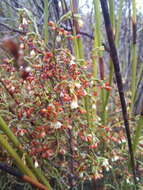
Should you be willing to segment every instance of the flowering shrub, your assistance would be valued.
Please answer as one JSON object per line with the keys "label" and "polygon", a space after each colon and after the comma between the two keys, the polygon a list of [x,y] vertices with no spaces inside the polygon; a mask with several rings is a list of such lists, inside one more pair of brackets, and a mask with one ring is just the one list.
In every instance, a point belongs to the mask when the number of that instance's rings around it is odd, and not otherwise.
{"label": "flowering shrub", "polygon": [[[1,94],[0,100],[1,108],[1,112],[8,124],[10,128],[20,141],[24,149],[31,156],[36,167],[41,168],[44,172],[46,177],[50,180],[51,184],[56,184],[57,189],[68,189],[72,186],[77,186],[78,184],[87,180],[95,180],[102,179],[107,173],[111,172],[113,165],[121,165],[121,169],[123,164],[127,159],[127,154],[121,156],[121,152],[118,148],[121,150],[126,146],[126,140],[123,131],[124,130],[119,124],[114,127],[112,119],[107,126],[102,124],[100,117],[100,104],[102,104],[98,92],[103,89],[108,91],[112,90],[111,86],[105,81],[101,81],[96,79],[97,83],[97,91],[95,94],[94,87],[94,79],[91,74],[87,71],[87,67],[80,64],[80,60],[76,60],[69,50],[65,48],[57,48],[52,51],[46,47],[43,40],[35,34],[28,34],[24,37],[20,37],[20,47],[24,54],[24,60],[27,64],[24,70],[17,70],[14,66],[14,61],[7,58],[3,59],[0,70],[1,74],[1,86],[0,90]],[[74,38],[63,29],[57,27],[54,23],[50,22],[51,29],[58,31],[58,35],[67,35],[69,39]],[[99,111],[94,115],[95,105],[95,99],[99,101]],[[120,172],[115,168],[115,174]],[[89,121],[92,121],[92,125],[90,125]],[[118,117],[115,121],[119,121]],[[118,129],[118,133],[114,132]]]}

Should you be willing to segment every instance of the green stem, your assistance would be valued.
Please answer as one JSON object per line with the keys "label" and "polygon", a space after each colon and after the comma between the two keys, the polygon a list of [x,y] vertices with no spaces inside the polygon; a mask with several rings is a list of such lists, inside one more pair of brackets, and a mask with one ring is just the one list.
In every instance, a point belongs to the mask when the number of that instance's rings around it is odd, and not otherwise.
{"label": "green stem", "polygon": [[133,151],[135,152],[139,143],[139,138],[140,140],[141,133],[143,126],[143,115],[141,115],[137,123],[137,125],[134,139],[133,144]]}
{"label": "green stem", "polygon": [[137,50],[136,44],[133,45],[133,51],[132,49],[133,53],[132,66],[132,76],[131,89],[132,93],[131,104],[131,112],[133,109],[135,99],[136,87],[137,87],[136,80],[137,66],[137,52],[136,54]]}
{"label": "green stem", "polygon": [[[115,7],[114,3],[114,0],[109,0],[109,11],[112,28],[113,34],[115,37],[115,18],[114,11],[115,13],[114,9]],[[111,92],[107,91],[105,93],[105,101],[103,103],[103,111],[104,109],[103,114],[103,119],[104,117],[103,124],[104,124],[106,123],[108,118],[107,117],[108,113],[107,106],[109,99],[110,93]],[[110,57],[109,64],[109,84],[111,87],[112,83],[114,69],[112,60]]]}
{"label": "green stem", "polygon": [[0,115],[0,129],[6,134],[16,147],[17,149],[18,147],[18,150],[22,148],[21,145],[16,136],[14,136],[14,135],[10,129]]}
{"label": "green stem", "polygon": [[136,40],[137,37],[136,34],[137,36],[136,31],[136,0],[132,0],[132,23],[133,39],[133,47],[132,52],[133,50],[132,56],[133,54],[132,61],[132,74],[131,89],[132,94],[131,101],[131,110],[130,110],[132,113],[134,104],[135,99],[136,87],[137,87],[136,82],[137,65],[137,52],[136,54],[137,49],[137,45]]}
{"label": "green stem", "polygon": [[23,152],[22,146],[18,139],[17,138],[8,127],[4,120],[3,121],[2,117],[0,117],[0,128],[7,136],[18,150],[21,155],[23,155],[24,153],[26,161],[28,165],[39,180],[45,184],[50,190],[51,188],[48,181],[47,180],[42,173],[43,172],[39,169],[35,168],[35,167],[31,159],[28,154],[24,151]]}
{"label": "green stem", "polygon": [[44,0],[44,30],[43,28],[44,32],[44,36],[45,41],[46,45],[48,42],[48,0]]}
{"label": "green stem", "polygon": [[[71,0],[71,6],[73,18],[73,28],[75,39],[73,41],[73,46],[75,55],[77,59],[82,60],[81,63],[81,67],[84,63],[84,54],[83,43],[81,38],[76,38],[76,36],[80,31],[80,29],[77,18],[75,16],[78,12],[78,4],[76,0]],[[92,117],[91,108],[91,104],[89,96],[86,96],[84,99],[84,104],[87,114],[86,112],[87,122],[90,129],[92,126]]]}
{"label": "green stem", "polygon": [[25,174],[33,178],[34,179],[36,179],[35,174],[34,176],[30,169],[26,166],[22,160],[18,155],[16,152],[7,141],[3,136],[3,135],[0,134],[0,143],[2,147],[6,150],[7,150],[7,151],[11,157],[15,160],[17,167]]}
{"label": "green stem", "polygon": [[[97,78],[97,74],[98,70],[99,59],[102,59],[102,55],[100,50],[99,49],[101,46],[101,29],[100,31],[101,25],[101,17],[100,8],[100,4],[99,0],[93,0],[94,9],[94,13],[95,23],[96,23],[94,29],[95,27],[94,32],[94,36],[93,53],[93,77],[96,78]],[[103,105],[104,105],[104,94],[102,89],[101,91],[101,97]],[[96,81],[94,81],[94,88],[93,90],[96,94],[97,90],[96,85]],[[96,111],[98,110],[94,110],[94,115],[96,115]],[[96,105],[96,96],[94,101],[95,103]],[[102,110],[102,114],[103,112],[104,114],[104,110]],[[103,114],[101,116],[103,120]],[[103,80],[102,78],[101,80]]]}

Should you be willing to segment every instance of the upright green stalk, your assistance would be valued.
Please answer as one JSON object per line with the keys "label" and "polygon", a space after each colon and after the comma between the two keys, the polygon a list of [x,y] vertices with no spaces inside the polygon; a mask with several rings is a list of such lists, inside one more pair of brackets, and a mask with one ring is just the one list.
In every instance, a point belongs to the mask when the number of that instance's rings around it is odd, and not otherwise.
{"label": "upright green stalk", "polygon": [[[109,0],[109,11],[110,17],[112,28],[113,34],[115,39],[115,16],[114,14],[115,12],[114,7],[115,9],[114,0]],[[108,115],[107,110],[107,106],[109,99],[110,91],[106,91],[105,94],[105,99],[103,107],[104,113],[103,111],[104,124],[106,123],[107,119],[107,113]],[[108,81],[110,86],[112,85],[113,74],[114,70],[112,60],[110,57],[109,64],[109,77]]]}
{"label": "upright green stalk", "polygon": [[[115,17],[114,12],[115,14],[115,9],[114,0],[109,0],[109,9],[111,24],[112,24],[113,34],[114,34],[116,47],[120,46],[119,45],[119,35],[120,29],[122,18],[122,12],[123,4],[123,0],[120,0],[119,4],[118,15],[118,21],[116,25],[115,22]],[[107,113],[106,109],[109,99],[110,91],[106,91],[104,105],[104,109],[102,110],[105,110],[104,115],[104,122],[106,122],[107,118]],[[114,70],[112,61],[110,58],[109,65],[109,79],[108,81],[111,87],[112,84],[112,82],[113,74]]]}
{"label": "upright green stalk", "polygon": [[[111,25],[112,25],[112,29],[114,37],[115,39],[115,12],[114,7],[115,9],[114,0],[109,0],[109,10]],[[109,76],[109,84],[112,85],[113,71],[114,71],[113,66],[112,60],[110,58],[109,65],[109,71],[110,69]],[[110,92],[107,92],[107,96],[108,97],[110,96],[108,94],[110,94]]]}
{"label": "upright green stalk", "polygon": [[95,21],[96,23],[95,28],[95,32],[94,47],[95,49],[100,47],[101,45],[101,33],[100,28],[101,30],[100,26],[101,28],[101,17],[99,0],[93,0],[95,15]]}
{"label": "upright green stalk", "polygon": [[[104,80],[104,71],[103,59],[102,54],[100,50],[101,44],[101,16],[99,0],[93,0],[94,9],[95,19],[95,24],[96,22],[95,26],[94,35],[93,54],[93,77],[96,78],[97,78],[98,65],[99,63],[100,73],[102,73],[103,71],[103,76],[101,76],[101,80]],[[104,118],[105,112],[104,106],[105,96],[105,89],[101,89],[101,94],[102,104],[103,106],[102,105],[101,117],[104,124],[105,122],[105,116]],[[96,81],[94,81],[94,89],[93,89],[96,94],[97,89],[96,88]],[[96,113],[96,109],[94,112],[94,116]],[[95,100],[94,99],[96,105],[96,98]],[[102,66],[101,64],[102,62]]]}
{"label": "upright green stalk", "polygon": [[115,7],[114,0],[109,0],[109,8],[110,18],[112,26],[113,33],[115,36]]}
{"label": "upright green stalk", "polygon": [[136,83],[137,65],[137,52],[136,54],[137,50],[136,35],[136,0],[132,0],[132,24],[133,40],[132,53],[133,51],[132,56],[133,54],[132,59],[132,74],[131,89],[132,94],[131,99],[131,112],[132,112],[134,104],[135,99],[136,87],[137,87]]}
{"label": "upright green stalk", "polygon": [[48,42],[48,0],[44,0],[44,29],[43,27],[44,34],[44,38],[46,45]]}
{"label": "upright green stalk", "polygon": [[29,168],[25,165],[23,160],[21,160],[21,159],[16,152],[7,141],[3,136],[3,135],[0,134],[0,143],[3,148],[8,152],[11,157],[15,160],[16,164],[21,171],[25,174],[33,178],[34,179],[36,179],[35,175],[33,174]]}
{"label": "upright green stalk", "polygon": [[93,74],[94,78],[97,78],[97,65],[98,61],[97,56],[99,56],[99,47],[101,47],[101,34],[100,36],[101,32],[100,28],[101,26],[101,18],[99,4],[99,0],[93,0],[94,7],[95,17],[95,22],[96,22],[94,34],[94,40],[93,49],[94,47],[93,54]]}
{"label": "upright green stalk", "polygon": [[[76,35],[80,33],[80,29],[76,15],[78,14],[78,4],[77,0],[71,0],[71,7],[73,19],[73,30],[75,38],[74,37],[73,44],[74,52],[77,59],[80,60],[81,65],[85,64],[84,63],[84,56],[83,43],[81,38],[76,38]],[[93,118],[92,120],[91,105],[90,100],[88,96],[88,95],[84,98],[84,102],[85,108],[87,112],[87,114],[86,112],[88,126],[91,128],[92,126],[92,122]]]}
{"label": "upright green stalk", "polygon": [[135,135],[133,143],[133,148],[134,154],[136,150],[139,143],[140,135],[141,137],[141,132],[143,128],[143,115],[140,115],[140,117],[137,123],[136,132],[135,130]]}
{"label": "upright green stalk", "polygon": [[22,147],[16,136],[14,136],[14,135],[10,129],[10,127],[9,129],[6,123],[5,123],[1,116],[0,117],[0,130],[2,130],[3,131],[6,136],[7,134],[7,137],[11,140],[18,150],[22,148]]}
{"label": "upright green stalk", "polygon": [[[11,141],[17,149],[20,154],[20,156],[25,155],[25,159],[27,164],[32,171],[33,175],[34,175],[50,189],[51,189],[51,188],[47,180],[42,173],[42,171],[40,169],[36,168],[35,167],[31,159],[25,151],[24,152],[21,144],[17,138],[12,132],[5,122],[2,118],[1,116],[0,118],[0,131],[1,129],[4,133]],[[15,155],[16,155],[16,159],[17,161],[17,156],[20,157],[14,153],[12,155],[12,150],[14,150],[11,146],[10,149],[8,144],[6,147],[6,148],[10,155],[15,159]],[[23,167],[22,170],[23,172]],[[2,143],[1,141],[0,143]]]}
{"label": "upright green stalk", "polygon": [[[138,70],[140,70],[138,75],[137,84],[138,86],[140,82],[141,82],[143,74],[143,62],[141,63],[140,64],[140,69]],[[137,90],[136,88],[136,92],[137,94]]]}
{"label": "upright green stalk", "polygon": [[[75,38],[74,38],[73,42],[75,54],[77,59],[84,59],[84,53],[82,39],[80,38],[76,38],[76,35],[80,33],[80,27],[76,16],[78,13],[78,2],[76,0],[72,0],[71,2],[71,6],[73,19],[73,30]],[[81,61],[82,65],[84,62],[85,61]]]}

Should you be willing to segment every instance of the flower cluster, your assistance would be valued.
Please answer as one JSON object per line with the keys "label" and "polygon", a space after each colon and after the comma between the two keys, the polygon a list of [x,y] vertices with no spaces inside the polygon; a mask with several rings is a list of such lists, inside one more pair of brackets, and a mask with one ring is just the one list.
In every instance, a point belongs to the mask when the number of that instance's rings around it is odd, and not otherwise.
{"label": "flower cluster", "polygon": [[[87,72],[84,66],[80,65],[68,49],[56,49],[52,51],[45,47],[44,42],[35,35],[31,34],[24,37],[20,37],[20,46],[24,54],[28,65],[27,68],[28,75],[24,78],[15,68],[13,62],[7,58],[4,59],[1,68],[2,85],[0,89],[1,95],[0,101],[2,110],[8,109],[9,114],[5,115],[7,121],[14,134],[20,139],[25,149],[36,162],[36,167],[42,167],[49,179],[51,175],[46,173],[47,169],[52,170],[51,174],[56,175],[57,167],[62,178],[65,177],[65,190],[69,185],[72,174],[73,181],[74,185],[78,184],[78,179],[82,179],[84,181],[93,179],[96,180],[102,178],[104,175],[104,171],[110,171],[111,167],[111,162],[116,162],[117,155],[114,155],[114,160],[110,160],[110,155],[114,152],[109,148],[109,144],[112,143],[114,148],[118,144],[120,147],[125,139],[121,129],[119,135],[115,136],[113,130],[108,126],[101,125],[98,115],[94,115],[92,110],[88,110],[94,107],[95,101],[94,85],[91,74]],[[58,28],[54,22],[48,22],[52,29],[57,31],[59,35],[65,35],[68,39],[71,35],[71,33],[66,31],[62,28]],[[99,87],[110,91],[111,87],[107,82]],[[101,151],[106,152],[101,160]],[[120,162],[120,156],[119,154],[117,161]],[[89,117],[93,118],[89,121]],[[51,162],[50,166],[47,165]],[[92,126],[90,123],[92,120]]]}
{"label": "flower cluster", "polygon": [[67,31],[67,30],[63,28],[58,26],[57,24],[52,21],[49,21],[48,25],[50,26],[53,31],[56,31],[59,36],[63,36],[67,38],[69,40],[77,39],[81,38],[81,35],[79,34],[75,35],[77,36],[71,35],[73,34],[69,31]]}

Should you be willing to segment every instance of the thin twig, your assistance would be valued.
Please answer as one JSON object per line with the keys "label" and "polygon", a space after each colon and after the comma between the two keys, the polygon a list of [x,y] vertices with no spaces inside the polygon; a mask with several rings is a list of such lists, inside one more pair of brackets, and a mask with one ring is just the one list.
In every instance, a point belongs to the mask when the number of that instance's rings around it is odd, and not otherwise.
{"label": "thin twig", "polygon": [[0,25],[4,27],[13,32],[15,32],[25,35],[26,33],[26,32],[16,29],[12,28],[9,26],[5,24],[0,22]]}
{"label": "thin twig", "polygon": [[18,178],[33,185],[38,188],[42,190],[48,190],[48,189],[47,187],[36,180],[35,180],[30,177],[23,174],[19,171],[11,167],[4,163],[0,163],[0,169]]}

